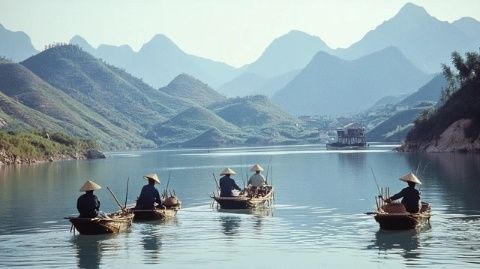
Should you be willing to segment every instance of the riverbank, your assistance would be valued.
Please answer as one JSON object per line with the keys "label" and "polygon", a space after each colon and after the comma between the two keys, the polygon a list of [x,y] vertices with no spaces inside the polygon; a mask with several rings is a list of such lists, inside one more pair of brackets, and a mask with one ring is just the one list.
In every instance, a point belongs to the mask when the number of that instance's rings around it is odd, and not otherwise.
{"label": "riverbank", "polygon": [[43,162],[50,162],[62,160],[85,159],[92,159],[105,158],[104,154],[98,150],[94,141],[74,138],[60,133],[49,134],[45,132],[0,132],[0,165],[19,164],[29,164]]}

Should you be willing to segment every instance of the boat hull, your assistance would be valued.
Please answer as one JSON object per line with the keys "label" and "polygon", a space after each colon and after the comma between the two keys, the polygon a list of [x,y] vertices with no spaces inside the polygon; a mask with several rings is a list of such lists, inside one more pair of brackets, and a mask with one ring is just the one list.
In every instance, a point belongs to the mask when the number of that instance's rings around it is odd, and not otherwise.
{"label": "boat hull", "polygon": [[431,215],[431,209],[429,203],[422,203],[422,208],[419,213],[412,214],[410,213],[395,213],[377,212],[374,217],[377,222],[379,223],[380,229],[387,230],[404,230],[415,229],[424,225],[429,222]]}
{"label": "boat hull", "polygon": [[68,218],[71,223],[80,234],[87,235],[112,234],[120,233],[126,230],[131,226],[133,218],[133,213],[114,213],[108,215],[108,218]]}
{"label": "boat hull", "polygon": [[353,144],[347,145],[347,144],[329,143],[331,144],[326,144],[326,149],[329,150],[362,150],[367,149],[367,144]]}
{"label": "boat hull", "polygon": [[177,207],[173,208],[166,208],[160,209],[160,208],[149,210],[131,209],[131,211],[134,215],[134,220],[137,221],[147,221],[164,220],[169,219],[175,217],[179,209],[180,208]]}

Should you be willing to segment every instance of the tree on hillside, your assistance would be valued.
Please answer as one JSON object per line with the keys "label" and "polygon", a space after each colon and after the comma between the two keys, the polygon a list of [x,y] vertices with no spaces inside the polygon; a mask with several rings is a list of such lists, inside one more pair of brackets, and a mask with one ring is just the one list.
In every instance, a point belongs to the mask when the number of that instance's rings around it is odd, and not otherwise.
{"label": "tree on hillside", "polygon": [[456,70],[454,71],[448,66],[444,64],[442,66],[444,76],[447,78],[448,84],[446,88],[442,92],[441,100],[444,104],[452,94],[454,92],[468,83],[475,80],[479,79],[480,71],[480,54],[476,52],[467,52],[464,59],[457,51],[452,53],[452,62]]}

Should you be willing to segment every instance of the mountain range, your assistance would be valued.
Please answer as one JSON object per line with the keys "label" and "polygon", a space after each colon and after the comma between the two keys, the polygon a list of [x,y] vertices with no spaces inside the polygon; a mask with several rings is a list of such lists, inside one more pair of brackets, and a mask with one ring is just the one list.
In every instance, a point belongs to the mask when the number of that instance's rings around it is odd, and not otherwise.
{"label": "mountain range", "polygon": [[411,92],[426,82],[431,77],[418,69],[396,48],[389,47],[384,49],[351,61],[341,59],[323,52],[318,52],[307,66],[290,82],[273,96],[273,100],[283,108],[292,113],[299,115],[354,113],[364,110],[373,105],[375,100],[388,95],[396,95]]}
{"label": "mountain range", "polygon": [[32,45],[30,37],[26,33],[19,31],[15,32],[7,29],[0,23],[0,57],[4,57],[9,59],[15,62],[19,62],[39,52]]}
{"label": "mountain range", "polygon": [[[243,144],[256,137],[267,128],[278,134],[276,141],[299,141],[295,134],[304,132],[296,125],[298,121],[270,102],[268,98],[260,96],[245,98],[228,99],[191,75],[185,74],[178,75],[166,87],[155,89],[122,70],[94,57],[76,45],[61,45],[55,46],[27,59],[19,64],[4,59],[0,60],[0,124],[2,129],[11,130],[33,129],[60,132],[94,140],[103,148],[110,149],[175,146],[205,146],[194,143],[203,141],[210,146],[214,145]],[[244,126],[256,126],[245,133]],[[205,137],[205,132],[214,135],[210,140]],[[247,118],[251,124],[245,123]]]}
{"label": "mountain range", "polygon": [[164,86],[179,74],[186,73],[190,74],[213,86],[217,86],[233,77],[236,71],[235,68],[223,63],[192,55],[189,54],[180,49],[177,45],[164,35],[158,34],[142,46],[138,52],[133,51],[133,49],[127,45],[118,46],[106,45],[101,45],[96,49],[91,46],[86,40],[79,36],[74,36],[69,43],[78,45],[86,51],[95,56],[102,59],[111,64],[124,69],[134,75],[141,78],[147,83],[156,87]]}
{"label": "mountain range", "polygon": [[441,21],[434,17],[428,14],[424,8],[407,2],[394,17],[384,22],[373,30],[369,31],[362,39],[345,49],[337,50],[336,55],[346,59],[354,59],[390,46],[396,47],[411,61],[419,68],[428,73],[433,73],[441,71],[440,64],[449,62],[450,54],[454,51],[464,52],[478,49],[480,39],[477,34],[480,28],[480,22],[470,18],[464,18],[452,23]]}

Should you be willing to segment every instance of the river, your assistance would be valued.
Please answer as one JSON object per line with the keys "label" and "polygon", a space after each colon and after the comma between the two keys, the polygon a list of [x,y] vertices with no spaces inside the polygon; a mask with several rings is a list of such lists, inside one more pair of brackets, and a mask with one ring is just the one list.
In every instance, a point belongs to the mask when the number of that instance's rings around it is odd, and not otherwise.
{"label": "river", "polygon": [[[61,268],[125,268],[131,266],[137,268],[162,267],[179,268],[294,268],[333,268],[480,268],[480,156],[465,154],[417,154],[392,152],[391,146],[377,144],[364,151],[326,151],[324,145],[286,146],[274,147],[116,152],[108,153],[106,160],[67,161],[29,165],[0,167],[0,267]],[[162,182],[158,190],[164,189],[171,174],[169,186],[173,188],[182,201],[183,207],[175,219],[162,223],[134,223],[129,232],[107,236],[81,236],[70,232],[70,224],[64,217],[76,213],[76,199],[81,194],[78,190],[87,179],[91,179],[105,188],[96,192],[102,204],[101,209],[106,212],[117,210],[116,204],[105,187],[108,185],[121,201],[125,199],[126,180],[130,178],[128,203],[133,203],[145,182],[141,176],[152,172],[159,174]],[[374,209],[377,189],[371,170],[375,172],[379,187],[389,186],[392,194],[407,185],[397,178],[410,171],[416,171],[423,183],[421,187],[422,199],[432,204],[433,212],[430,225],[418,230],[398,232],[381,231],[373,217],[363,214]],[[245,214],[216,211],[209,196],[216,189],[212,173],[218,174],[227,165],[237,171],[236,181],[241,187],[252,163],[260,163],[264,168],[271,167],[268,177],[275,187],[275,201],[271,210]]]}

